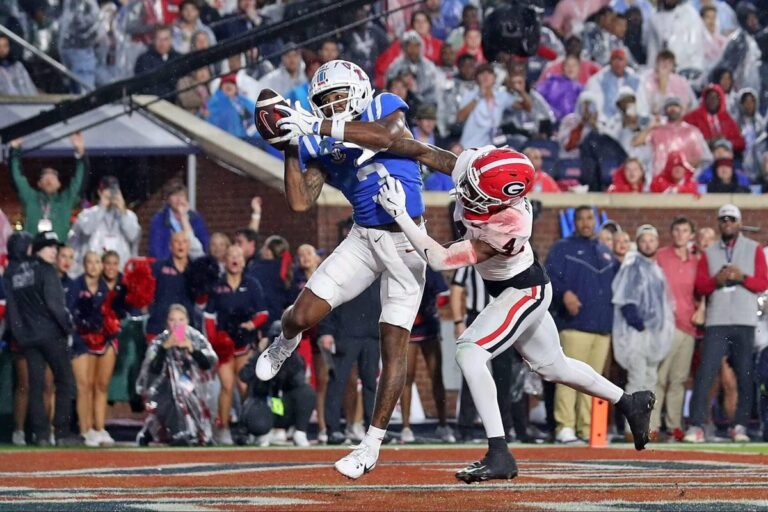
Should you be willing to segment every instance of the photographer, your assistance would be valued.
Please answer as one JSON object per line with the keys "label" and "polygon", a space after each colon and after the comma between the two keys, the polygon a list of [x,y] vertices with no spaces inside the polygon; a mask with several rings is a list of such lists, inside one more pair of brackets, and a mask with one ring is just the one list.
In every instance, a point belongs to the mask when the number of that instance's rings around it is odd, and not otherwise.
{"label": "photographer", "polygon": [[75,250],[75,263],[69,272],[70,277],[75,277],[83,272],[81,263],[86,252],[93,251],[100,255],[106,250],[111,250],[117,252],[121,266],[132,257],[136,256],[141,233],[141,229],[136,214],[132,211],[127,209],[125,201],[121,193],[118,180],[113,176],[103,176],[100,181],[98,187],[98,204],[86,209],[79,213],[75,222],[70,231],[68,244]]}
{"label": "photographer", "polygon": [[149,414],[137,439],[139,445],[146,445],[152,440],[169,443],[176,446],[187,446],[193,444],[206,445],[212,443],[212,416],[209,405],[213,399],[208,386],[212,379],[210,371],[218,362],[218,358],[203,334],[189,326],[188,312],[182,304],[172,304],[169,309],[166,321],[167,329],[154,338],[148,348],[136,386],[137,393],[142,396]]}
{"label": "photographer", "polygon": [[[307,431],[316,400],[315,391],[306,383],[304,359],[296,352],[292,353],[275,377],[266,383],[255,376],[255,368],[260,352],[255,352],[239,373],[239,378],[249,386],[248,396],[243,407],[243,421],[249,435],[260,436],[266,434],[273,428],[287,428],[294,426],[293,443],[298,446],[309,446]],[[270,339],[274,340],[276,332],[270,331]]]}

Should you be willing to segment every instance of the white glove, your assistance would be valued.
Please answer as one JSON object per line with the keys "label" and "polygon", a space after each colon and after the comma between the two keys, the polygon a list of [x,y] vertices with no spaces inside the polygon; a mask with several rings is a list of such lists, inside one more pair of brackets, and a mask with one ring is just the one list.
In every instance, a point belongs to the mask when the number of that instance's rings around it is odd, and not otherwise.
{"label": "white glove", "polygon": [[406,195],[403,189],[400,181],[391,176],[387,176],[375,200],[395,219],[406,212]]}
{"label": "white glove", "polygon": [[320,127],[323,119],[311,113],[302,107],[297,99],[293,108],[278,104],[274,107],[286,116],[277,122],[277,126],[282,129],[289,131],[292,138],[304,135],[320,135]]}

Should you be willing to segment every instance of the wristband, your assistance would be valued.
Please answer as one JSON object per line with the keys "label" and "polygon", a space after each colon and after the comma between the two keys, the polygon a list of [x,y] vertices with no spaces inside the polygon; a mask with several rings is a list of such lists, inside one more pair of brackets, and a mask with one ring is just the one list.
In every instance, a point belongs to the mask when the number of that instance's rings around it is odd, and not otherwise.
{"label": "wristband", "polygon": [[259,213],[252,213],[251,218],[254,219],[259,219],[261,218],[261,214]]}
{"label": "wristband", "polygon": [[332,122],[331,133],[332,137],[338,140],[344,140],[344,133],[346,121],[334,119]]}

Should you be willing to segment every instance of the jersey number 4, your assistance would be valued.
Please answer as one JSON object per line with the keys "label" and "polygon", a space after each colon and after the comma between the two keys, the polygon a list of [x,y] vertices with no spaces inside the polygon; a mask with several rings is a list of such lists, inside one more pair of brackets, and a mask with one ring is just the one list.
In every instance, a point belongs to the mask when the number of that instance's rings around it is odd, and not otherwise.
{"label": "jersey number 4", "polygon": [[516,238],[511,238],[503,247],[506,255],[510,256],[514,256],[524,251],[525,245],[524,245],[517,250],[515,250],[515,246]]}

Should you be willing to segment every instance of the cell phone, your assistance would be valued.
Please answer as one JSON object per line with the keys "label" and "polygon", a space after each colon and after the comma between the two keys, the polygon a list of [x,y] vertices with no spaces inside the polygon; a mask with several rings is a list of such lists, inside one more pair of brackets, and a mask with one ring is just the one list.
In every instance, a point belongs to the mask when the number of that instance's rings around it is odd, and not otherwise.
{"label": "cell phone", "polygon": [[185,328],[183,324],[179,324],[174,326],[172,330],[172,334],[176,339],[176,343],[179,347],[184,344],[185,334]]}

